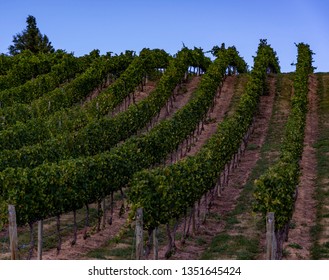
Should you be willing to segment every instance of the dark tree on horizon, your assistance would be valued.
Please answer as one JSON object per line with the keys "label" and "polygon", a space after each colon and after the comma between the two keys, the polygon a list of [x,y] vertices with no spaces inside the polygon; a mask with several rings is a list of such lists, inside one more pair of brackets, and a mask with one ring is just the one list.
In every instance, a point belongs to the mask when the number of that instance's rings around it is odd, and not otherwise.
{"label": "dark tree on horizon", "polygon": [[13,45],[10,45],[8,49],[10,54],[11,55],[15,55],[20,53],[25,50],[29,50],[33,53],[40,53],[38,52],[47,53],[54,52],[54,48],[46,35],[42,35],[40,31],[37,26],[36,19],[34,16],[29,15],[26,21],[27,25],[26,29],[19,33],[13,36]]}

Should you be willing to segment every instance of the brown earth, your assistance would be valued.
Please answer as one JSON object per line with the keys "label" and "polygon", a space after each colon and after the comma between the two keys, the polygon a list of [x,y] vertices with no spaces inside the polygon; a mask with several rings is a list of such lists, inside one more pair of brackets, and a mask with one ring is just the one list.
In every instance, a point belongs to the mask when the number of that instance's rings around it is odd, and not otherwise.
{"label": "brown earth", "polygon": [[318,134],[318,123],[317,104],[318,100],[317,93],[317,80],[315,75],[310,75],[309,80],[308,109],[306,118],[306,122],[304,142],[304,148],[300,165],[302,173],[300,179],[300,183],[298,187],[298,195],[295,204],[295,209],[292,218],[293,227],[289,231],[289,235],[288,242],[284,243],[284,247],[288,253],[285,259],[289,259],[293,260],[300,259],[310,259],[310,251],[312,244],[312,240],[310,230],[315,225],[316,215],[316,202],[314,198],[316,183],[317,168],[316,151],[314,147]]}
{"label": "brown earth", "polygon": [[191,148],[187,153],[186,156],[191,156],[195,155],[211,136],[215,133],[217,129],[218,123],[222,121],[225,116],[228,112],[229,108],[234,92],[234,86],[236,82],[237,78],[236,76],[227,76],[223,84],[219,98],[216,99],[216,103],[214,108],[212,112],[210,113],[209,118],[212,122],[205,123],[203,127],[204,129],[201,134],[197,138],[197,142]]}
{"label": "brown earth", "polygon": [[153,118],[149,125],[138,132],[138,134],[146,133],[162,120],[171,118],[175,113],[185,105],[186,105],[192,96],[192,94],[197,88],[201,80],[201,76],[193,76],[190,78],[180,86],[175,89],[174,94],[168,101],[166,105],[161,109],[159,115]]}
{"label": "brown earth", "polygon": [[138,87],[134,93],[134,99],[131,94],[130,96],[129,96],[120,104],[112,111],[111,116],[114,116],[119,113],[127,109],[133,102],[136,103],[140,102],[142,100],[148,96],[156,87],[156,82],[152,81],[149,81],[144,85],[142,90]]}

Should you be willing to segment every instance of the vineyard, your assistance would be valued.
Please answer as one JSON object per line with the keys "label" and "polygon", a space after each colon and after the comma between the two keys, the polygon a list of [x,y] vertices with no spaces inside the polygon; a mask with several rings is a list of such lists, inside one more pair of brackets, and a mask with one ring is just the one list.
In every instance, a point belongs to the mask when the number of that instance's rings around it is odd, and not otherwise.
{"label": "vineyard", "polygon": [[329,169],[328,115],[329,111],[329,75],[325,73],[314,73],[313,53],[309,45],[302,43],[296,44],[296,70],[292,73],[281,73],[277,53],[266,40],[260,40],[252,66],[248,66],[235,47],[213,47],[211,59],[201,48],[190,49],[185,46],[173,56],[160,49],[144,49],[138,54],[132,51],[102,55],[96,50],[79,58],[61,51],[45,54],[32,54],[28,50],[14,56],[0,55],[0,259],[18,258],[23,259],[270,259],[329,259],[328,187]]}

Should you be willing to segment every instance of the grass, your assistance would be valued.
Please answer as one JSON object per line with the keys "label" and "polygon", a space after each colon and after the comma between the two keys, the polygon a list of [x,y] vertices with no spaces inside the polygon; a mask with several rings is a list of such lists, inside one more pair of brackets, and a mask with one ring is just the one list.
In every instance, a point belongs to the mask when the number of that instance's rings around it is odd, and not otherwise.
{"label": "grass", "polygon": [[196,240],[196,244],[199,246],[205,245],[207,242],[204,238],[198,237]]}
{"label": "grass", "polygon": [[254,259],[255,255],[257,255],[258,251],[258,240],[247,238],[245,236],[241,235],[232,236],[228,234],[222,234],[215,237],[212,241],[208,249],[202,254],[201,259],[222,259],[224,256],[224,259],[233,259],[231,258],[243,260]]}
{"label": "grass", "polygon": [[237,79],[234,86],[234,94],[231,101],[228,110],[228,114],[226,115],[230,116],[233,115],[239,103],[239,101],[246,87],[246,85],[249,79],[249,74],[239,74],[237,77]]}
{"label": "grass", "polygon": [[289,228],[291,229],[295,229],[296,227],[296,223],[295,222],[291,220],[289,224]]}
{"label": "grass", "polygon": [[104,246],[91,250],[85,254],[87,258],[98,259],[125,259],[127,260],[134,259],[135,253],[135,246],[134,248],[135,240],[135,234],[134,230],[130,227],[126,227],[119,235],[107,241]]}
{"label": "grass", "polygon": [[251,143],[251,144],[247,146],[247,150],[251,150],[252,152],[252,150],[256,150],[260,147],[258,145]]}
{"label": "grass", "polygon": [[[135,259],[135,245],[136,245],[134,228],[128,225],[122,232],[122,233],[111,239],[107,241],[105,245],[99,248],[89,251],[86,255],[87,258],[100,259],[110,259],[131,260]],[[159,247],[166,245],[167,240],[166,229],[164,225],[161,225],[158,229],[158,239]],[[144,244],[148,243],[148,232],[144,230]],[[179,241],[182,236],[178,233],[176,236],[176,240]],[[205,241],[201,239],[197,242],[201,243]]]}
{"label": "grass", "polygon": [[318,106],[319,118],[319,135],[318,140],[315,145],[317,161],[317,176],[316,183],[317,187],[316,191],[317,209],[316,225],[312,228],[311,233],[313,240],[313,244],[311,252],[312,259],[329,259],[329,236],[324,235],[324,229],[329,227],[329,222],[325,220],[329,218],[329,211],[324,207],[329,204],[329,78],[328,74],[317,74],[318,82],[318,90],[319,102]]}
{"label": "grass", "polygon": [[296,243],[292,243],[288,244],[289,247],[297,249],[302,249],[304,248],[300,245]]}

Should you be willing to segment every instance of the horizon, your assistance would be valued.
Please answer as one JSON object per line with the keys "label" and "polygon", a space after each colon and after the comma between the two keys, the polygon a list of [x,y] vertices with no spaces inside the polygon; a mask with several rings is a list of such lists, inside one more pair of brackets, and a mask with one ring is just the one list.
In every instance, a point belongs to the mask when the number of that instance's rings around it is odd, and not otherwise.
{"label": "horizon", "polygon": [[326,30],[329,25],[325,12],[329,7],[329,2],[320,0],[310,1],[277,1],[273,4],[257,0],[251,3],[240,0],[235,1],[233,5],[227,2],[210,0],[202,1],[202,5],[196,0],[168,1],[140,1],[126,0],[118,2],[102,0],[88,1],[67,1],[59,0],[55,3],[51,1],[32,0],[30,1],[14,0],[3,4],[4,15],[0,18],[0,25],[5,27],[0,34],[0,53],[8,54],[8,48],[12,43],[13,36],[23,31],[26,27],[26,18],[30,15],[35,17],[41,34],[47,35],[54,49],[62,49],[77,56],[88,54],[91,50],[98,49],[102,55],[110,51],[118,54],[127,50],[131,50],[138,53],[144,48],[160,48],[173,55],[185,44],[189,48],[199,47],[206,51],[217,45],[235,46],[250,68],[253,64],[253,57],[256,53],[260,39],[266,39],[278,55],[282,72],[294,72],[296,67],[290,64],[296,62],[297,50],[295,43],[305,43],[310,45],[311,50],[315,53],[314,62],[315,72],[329,72],[329,54],[328,50],[329,38]]}

